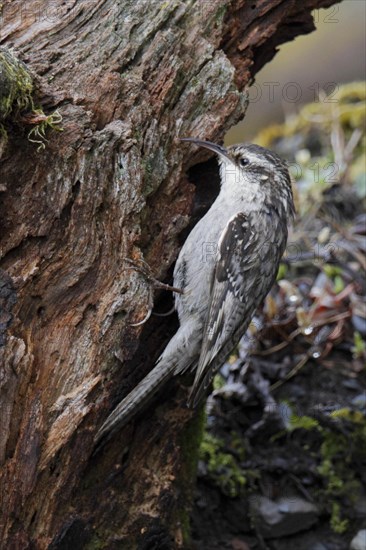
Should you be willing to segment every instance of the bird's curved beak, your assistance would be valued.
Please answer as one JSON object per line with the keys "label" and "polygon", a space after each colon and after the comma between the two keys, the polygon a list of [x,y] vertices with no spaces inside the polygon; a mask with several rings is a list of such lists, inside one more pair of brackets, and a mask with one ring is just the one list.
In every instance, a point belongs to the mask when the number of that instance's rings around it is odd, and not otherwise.
{"label": "bird's curved beak", "polygon": [[194,138],[180,138],[180,141],[192,143],[196,145],[207,149],[226,159],[231,162],[232,162],[232,160],[228,154],[227,150],[225,147],[212,143],[212,142]]}

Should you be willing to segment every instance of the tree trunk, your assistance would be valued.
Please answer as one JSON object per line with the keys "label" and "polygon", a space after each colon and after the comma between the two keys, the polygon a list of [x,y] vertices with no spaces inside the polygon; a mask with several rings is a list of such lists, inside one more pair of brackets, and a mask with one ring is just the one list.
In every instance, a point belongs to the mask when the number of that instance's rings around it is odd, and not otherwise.
{"label": "tree trunk", "polygon": [[[177,137],[192,136],[218,141],[245,114],[247,88],[257,71],[274,55],[278,44],[314,29],[310,10],[331,5],[336,0],[235,0],[216,0],[192,2],[153,0],[115,2],[108,0],[54,0],[4,1],[0,13],[0,37],[5,65],[8,55],[22,60],[32,82],[32,92],[22,104],[16,91],[0,111],[1,173],[0,330],[0,396],[1,548],[84,548],[179,548],[188,546],[187,524],[201,420],[184,407],[187,381],[172,382],[146,412],[128,425],[100,451],[93,454],[93,436],[113,407],[147,373],[177,326],[176,317],[152,318],[143,326],[132,326],[144,318],[151,302],[151,284],[124,259],[145,259],[156,279],[167,280],[194,206],[195,186],[186,177],[186,169],[207,156],[192,156],[192,148],[179,142]],[[2,67],[0,74],[0,99],[7,95],[13,77]],[[208,206],[215,192],[208,181],[197,197]],[[159,296],[159,308],[169,307],[170,296]],[[40,133],[48,126],[43,149]],[[57,124],[55,110],[63,117]]]}

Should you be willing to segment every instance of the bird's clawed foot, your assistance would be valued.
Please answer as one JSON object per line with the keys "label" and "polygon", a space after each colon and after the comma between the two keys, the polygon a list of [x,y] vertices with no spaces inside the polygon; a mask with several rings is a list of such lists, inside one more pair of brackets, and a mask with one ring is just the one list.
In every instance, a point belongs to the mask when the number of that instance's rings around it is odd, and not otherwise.
{"label": "bird's clawed foot", "polygon": [[[150,283],[156,288],[183,294],[183,291],[180,289],[161,282],[156,279],[152,276],[150,266],[144,261],[146,260],[141,259],[137,262],[128,258],[124,258],[124,261],[130,265],[130,267],[124,268],[137,271]],[[136,323],[131,323],[130,326],[137,327],[142,325],[146,323],[152,314],[163,317],[170,315],[174,311],[174,307],[166,313],[153,313],[151,304],[144,318],[140,321]],[[152,305],[153,301],[152,291],[150,292],[150,299],[149,301]]]}
{"label": "bird's clawed foot", "polygon": [[154,288],[161,289],[181,294],[183,294],[183,290],[178,288],[159,281],[152,276],[150,267],[145,260],[141,259],[137,262],[128,258],[124,258],[124,261],[131,265],[125,269],[132,269],[142,274],[146,280],[152,284]]}

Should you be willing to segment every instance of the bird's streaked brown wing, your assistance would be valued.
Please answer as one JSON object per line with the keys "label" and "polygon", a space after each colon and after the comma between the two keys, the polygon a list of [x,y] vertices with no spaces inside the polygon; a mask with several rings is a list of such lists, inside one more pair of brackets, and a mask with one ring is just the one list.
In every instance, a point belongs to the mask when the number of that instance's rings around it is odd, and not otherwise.
{"label": "bird's streaked brown wing", "polygon": [[[267,246],[263,246],[263,242],[254,229],[251,219],[251,214],[245,214],[240,212],[230,219],[220,238],[216,265],[212,285],[211,298],[204,333],[202,346],[194,383],[189,398],[189,405],[195,406],[210,383],[219,365],[215,361],[215,368],[212,368],[212,362],[228,344],[228,340],[242,328],[239,338],[246,329],[256,308],[268,292],[273,284],[277,271],[279,260],[283,252],[283,246],[278,247],[274,236],[277,227],[273,227],[273,239],[269,238]],[[233,342],[231,349],[238,343]]]}
{"label": "bird's streaked brown wing", "polygon": [[[193,386],[190,397],[190,401],[193,405],[198,399],[197,390],[201,394],[211,382],[211,376],[206,378],[210,363],[224,344],[228,336],[232,334],[236,325],[241,321],[247,309],[247,301],[251,278],[246,276],[251,267],[256,238],[247,215],[239,213],[230,219],[222,234],[219,242],[218,251],[211,291],[211,299],[208,311],[200,357]],[[204,388],[200,385],[205,378]]]}

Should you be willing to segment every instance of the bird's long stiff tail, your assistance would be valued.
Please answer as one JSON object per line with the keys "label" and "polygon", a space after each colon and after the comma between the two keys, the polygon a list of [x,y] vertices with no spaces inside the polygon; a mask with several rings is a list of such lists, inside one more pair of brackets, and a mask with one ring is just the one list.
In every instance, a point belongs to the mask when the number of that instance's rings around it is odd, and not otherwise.
{"label": "bird's long stiff tail", "polygon": [[95,444],[98,445],[103,439],[105,443],[114,433],[125,425],[136,413],[140,409],[152,399],[162,385],[170,379],[174,370],[171,362],[162,361],[157,363],[153,370],[122,400],[108,417],[95,436]]}
{"label": "bird's long stiff tail", "polygon": [[196,329],[196,325],[193,321],[180,328],[170,341],[151,372],[122,400],[108,417],[97,433],[94,440],[96,449],[101,447],[115,432],[121,428],[145,405],[149,402],[165,383],[175,375],[181,374],[188,369],[196,358],[194,353],[195,347],[192,343],[201,337]]}

